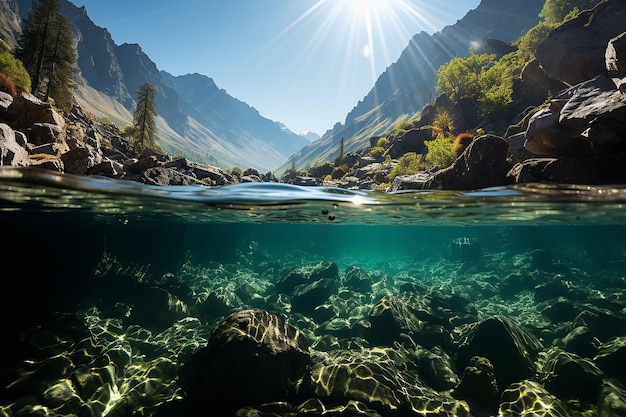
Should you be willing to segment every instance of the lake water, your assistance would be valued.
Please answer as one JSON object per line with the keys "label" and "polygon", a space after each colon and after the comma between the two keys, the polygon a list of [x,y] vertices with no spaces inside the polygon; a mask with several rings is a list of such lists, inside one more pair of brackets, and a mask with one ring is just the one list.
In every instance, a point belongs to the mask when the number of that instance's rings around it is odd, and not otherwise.
{"label": "lake water", "polygon": [[[543,415],[591,415],[605,409],[611,394],[626,404],[624,366],[619,364],[626,345],[626,188],[619,186],[575,186],[534,184],[469,191],[427,191],[390,194],[271,183],[234,185],[222,187],[155,187],[101,178],[71,176],[33,169],[1,168],[0,173],[0,224],[2,232],[2,297],[3,347],[0,416],[198,415],[198,406],[205,415],[288,416],[496,415],[515,415],[544,404]],[[209,400],[191,406],[178,369],[208,344],[212,328],[235,312],[268,311],[301,332],[308,346],[309,362],[301,383],[290,382],[285,394],[255,398],[241,379],[211,376]],[[497,392],[490,401],[461,388],[470,358],[487,357],[493,364]],[[517,354],[531,358],[521,368],[507,369]],[[236,394],[232,398],[216,395],[220,383]],[[250,369],[253,386],[264,385],[263,381]],[[496,320],[504,330],[483,330]],[[574,364],[575,372],[558,368],[565,362]],[[366,377],[358,373],[359,364],[370,371]],[[497,357],[498,348],[510,356],[508,360]],[[355,375],[341,379],[338,368]]]}

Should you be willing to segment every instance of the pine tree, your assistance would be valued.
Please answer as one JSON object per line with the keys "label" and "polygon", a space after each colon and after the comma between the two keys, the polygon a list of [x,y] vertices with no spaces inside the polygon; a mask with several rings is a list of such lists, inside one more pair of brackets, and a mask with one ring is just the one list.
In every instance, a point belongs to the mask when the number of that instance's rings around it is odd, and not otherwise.
{"label": "pine tree", "polygon": [[22,61],[31,78],[32,83],[31,88],[33,93],[42,95],[45,100],[52,98],[60,109],[67,111],[71,108],[73,99],[72,92],[75,87],[73,76],[75,72],[76,55],[75,42],[72,32],[72,23],[60,13],[60,6],[57,0],[34,0],[31,10],[24,20],[22,31],[16,52],[16,57]]}
{"label": "pine tree", "polygon": [[145,82],[140,85],[136,91],[137,97],[137,104],[134,113],[133,122],[137,132],[137,138],[136,136],[137,145],[140,151],[147,149],[156,149],[156,126],[155,119],[157,114],[155,101],[156,89],[151,83]]}

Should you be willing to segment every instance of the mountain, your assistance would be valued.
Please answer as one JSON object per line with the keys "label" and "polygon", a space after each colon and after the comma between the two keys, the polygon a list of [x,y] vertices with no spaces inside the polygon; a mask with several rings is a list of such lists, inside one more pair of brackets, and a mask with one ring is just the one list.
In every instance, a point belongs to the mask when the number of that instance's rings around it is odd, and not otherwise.
{"label": "mountain", "polygon": [[[197,74],[175,76],[159,70],[156,65],[142,50],[139,44],[128,44],[116,45],[107,29],[95,25],[89,17],[85,7],[77,7],[68,0],[59,0],[63,12],[73,24],[77,41],[77,65],[78,69],[76,97],[80,104],[99,119],[109,120],[122,128],[132,123],[132,114],[135,102],[135,91],[142,82],[151,82],[156,88],[158,143],[168,154],[184,156],[196,162],[210,164],[225,168],[236,166],[243,168],[255,168],[262,172],[272,171],[287,161],[289,156],[311,142],[285,128],[282,124],[263,117],[256,109],[230,96],[225,90],[221,89],[208,77]],[[0,0],[0,36],[13,47],[19,35],[19,23],[30,9],[33,0]]]}
{"label": "mountain", "polygon": [[380,75],[371,91],[357,104],[347,116],[344,123],[338,123],[318,140],[294,154],[276,172],[283,172],[294,164],[299,169],[305,169],[319,162],[333,160],[338,155],[341,141],[343,137],[345,152],[362,150],[369,146],[370,137],[384,134],[399,122],[415,117],[434,95],[438,68],[456,56],[468,56],[470,48],[486,44],[488,39],[495,39],[506,42],[512,42],[521,36],[524,31],[534,26],[539,20],[538,15],[544,5],[544,0],[482,0],[477,8],[468,12],[462,19],[432,35],[422,32],[413,37],[396,62],[389,66],[384,73]]}

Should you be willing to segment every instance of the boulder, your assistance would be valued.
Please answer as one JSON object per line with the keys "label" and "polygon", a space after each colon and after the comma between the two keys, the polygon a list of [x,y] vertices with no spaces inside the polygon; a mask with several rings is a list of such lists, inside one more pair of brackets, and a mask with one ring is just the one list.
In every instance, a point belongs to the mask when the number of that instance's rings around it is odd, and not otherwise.
{"label": "boulder", "polygon": [[623,385],[617,381],[610,379],[605,379],[602,384],[599,403],[598,406],[598,417],[621,417],[626,416],[626,390]]}
{"label": "boulder", "polygon": [[200,185],[204,184],[196,178],[177,171],[173,169],[164,167],[155,167],[144,170],[140,175],[136,176],[136,181],[150,185]]}
{"label": "boulder", "polygon": [[424,142],[426,140],[432,140],[432,135],[430,129],[424,128],[419,129],[411,129],[401,136],[394,139],[387,152],[392,158],[397,159],[408,152],[412,152],[424,154],[425,147]]}
{"label": "boulder", "polygon": [[466,402],[452,398],[448,393],[440,393],[425,385],[419,378],[411,355],[406,349],[380,348],[349,350],[334,350],[322,356],[322,360],[314,365],[303,384],[302,394],[316,397],[323,402],[327,401],[336,404],[345,404],[351,401],[359,401],[384,416],[417,416],[428,415],[464,417],[472,416]]}
{"label": "boulder", "polygon": [[206,347],[199,350],[179,370],[179,381],[189,403],[196,410],[195,414],[232,415],[238,408],[286,400],[289,393],[302,378],[310,364],[309,344],[302,333],[279,317],[258,308],[234,313],[214,327]]}
{"label": "boulder", "polygon": [[3,123],[0,123],[0,166],[29,166],[30,162],[28,158],[28,152],[18,144],[14,130],[9,126]]}
{"label": "boulder", "polygon": [[563,351],[557,348],[551,348],[546,354],[543,359],[543,364],[540,379],[546,388],[552,393],[563,399],[578,399],[589,404],[596,404],[604,374],[591,360],[582,358],[575,354]]}
{"label": "boulder", "polygon": [[449,167],[439,171],[426,183],[424,188],[431,189],[470,190],[501,185],[505,185],[511,182],[506,175],[512,167],[507,160],[508,152],[508,143],[500,137],[493,135],[485,135],[477,138],[471,143],[459,158]]}
{"label": "boulder", "polygon": [[477,356],[471,358],[469,363],[464,370],[460,381],[454,389],[453,393],[455,398],[466,400],[472,409],[477,407],[494,414],[497,409],[499,392],[498,385],[496,380],[493,366],[487,358]]}
{"label": "boulder", "polygon": [[582,12],[575,18],[554,29],[538,46],[535,53],[536,58],[549,76],[571,85],[575,85],[590,79],[606,71],[605,55],[607,46],[610,40],[626,31],[626,4],[622,1],[603,1],[592,10]]}
{"label": "boulder", "polygon": [[26,93],[23,93],[14,98],[6,113],[6,117],[10,125],[15,129],[29,129],[34,123],[45,123],[54,125],[60,128],[65,127],[65,121],[63,117],[53,109],[49,103],[45,103],[34,96]]}
{"label": "boulder", "polygon": [[457,365],[462,369],[469,365],[471,358],[476,356],[485,357],[493,364],[496,380],[501,387],[505,387],[515,382],[534,377],[535,373],[535,361],[538,353],[543,347],[536,337],[508,318],[502,317],[491,317],[480,322],[467,325],[462,329],[461,342],[458,348],[456,358]]}
{"label": "boulder", "polygon": [[619,336],[603,344],[599,347],[598,352],[594,360],[598,367],[604,371],[607,376],[619,380],[622,384],[626,384],[626,336]]}
{"label": "boulder", "polygon": [[501,397],[501,401],[497,416],[500,417],[537,416],[548,417],[571,417],[573,414],[563,402],[551,394],[540,384],[534,381],[529,380],[525,380],[512,384],[506,388]]}
{"label": "boulder", "polygon": [[606,51],[605,57],[607,70],[609,75],[616,86],[621,93],[623,97],[626,97],[626,32],[624,32],[609,41]]}

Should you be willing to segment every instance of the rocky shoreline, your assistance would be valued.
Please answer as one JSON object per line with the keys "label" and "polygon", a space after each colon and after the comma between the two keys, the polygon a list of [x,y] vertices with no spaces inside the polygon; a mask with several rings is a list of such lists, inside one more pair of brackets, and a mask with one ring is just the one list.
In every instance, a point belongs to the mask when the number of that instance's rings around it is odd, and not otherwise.
{"label": "rocky shoreline", "polygon": [[[423,109],[417,127],[393,139],[385,152],[392,157],[390,162],[368,155],[369,149],[345,155],[340,167],[327,163],[311,168],[306,172],[289,172],[278,178],[270,172],[263,174],[254,169],[230,171],[156,153],[139,153],[116,127],[95,120],[87,115],[77,106],[63,118],[52,106],[26,94],[15,97],[0,91],[0,147],[3,165],[38,167],[76,175],[91,175],[130,180],[152,185],[199,185],[216,186],[246,182],[282,181],[300,185],[320,185],[353,189],[382,190],[388,175],[399,157],[408,152],[424,153],[424,141],[432,138],[428,128],[437,109],[448,110],[454,117],[455,128],[459,133],[487,130],[490,134],[475,134],[473,140],[464,146],[456,161],[450,167],[397,177],[383,190],[392,192],[415,189],[474,189],[518,183],[539,182],[576,184],[614,184],[626,182],[626,172],[623,168],[626,157],[626,97],[625,84],[626,6],[622,1],[613,0],[600,3],[595,9],[583,13],[554,30],[538,47],[535,60],[528,63],[521,76],[514,84],[514,101],[496,121],[493,114],[482,120],[478,115],[476,98],[467,97],[454,104],[442,95]],[[377,137],[373,137],[371,147],[376,146]]]}

